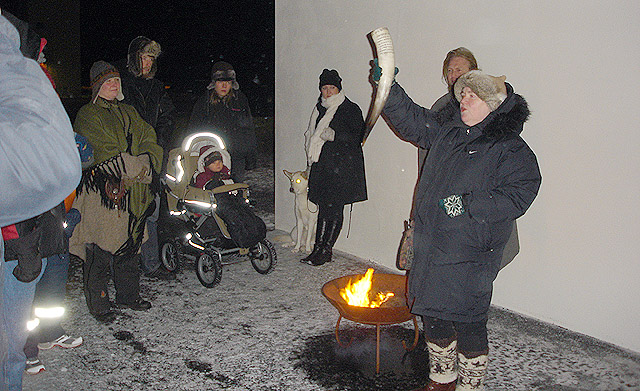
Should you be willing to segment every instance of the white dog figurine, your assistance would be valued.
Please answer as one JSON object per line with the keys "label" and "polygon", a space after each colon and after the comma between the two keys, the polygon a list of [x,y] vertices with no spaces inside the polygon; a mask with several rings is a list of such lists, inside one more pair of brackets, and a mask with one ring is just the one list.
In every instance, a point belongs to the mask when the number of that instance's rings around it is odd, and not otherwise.
{"label": "white dog figurine", "polygon": [[312,241],[315,241],[315,235],[318,216],[318,206],[308,200],[308,175],[306,171],[301,171],[291,172],[283,170],[284,173],[290,181],[290,192],[295,194],[295,206],[296,225],[293,230],[291,235],[292,241],[291,245],[293,245],[294,230],[296,238],[293,252],[299,252],[302,245],[303,233],[305,236],[305,248],[306,252],[311,252],[312,248]]}

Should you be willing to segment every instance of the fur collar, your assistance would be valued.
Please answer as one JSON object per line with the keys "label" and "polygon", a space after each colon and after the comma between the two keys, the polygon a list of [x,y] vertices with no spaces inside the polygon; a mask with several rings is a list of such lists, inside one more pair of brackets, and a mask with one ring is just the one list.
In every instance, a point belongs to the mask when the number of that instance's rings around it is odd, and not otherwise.
{"label": "fur collar", "polygon": [[528,120],[530,113],[527,103],[523,97],[517,94],[511,94],[500,107],[493,112],[481,123],[483,134],[492,139],[498,139],[510,133],[514,133],[518,135],[522,132],[524,123]]}

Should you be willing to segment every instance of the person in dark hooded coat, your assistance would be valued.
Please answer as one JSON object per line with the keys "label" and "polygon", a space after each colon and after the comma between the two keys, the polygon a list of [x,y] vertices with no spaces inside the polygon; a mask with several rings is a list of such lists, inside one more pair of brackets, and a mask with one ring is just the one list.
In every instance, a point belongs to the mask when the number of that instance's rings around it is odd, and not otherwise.
{"label": "person in dark hooded coat", "polygon": [[138,36],[130,42],[127,55],[126,70],[120,63],[116,65],[119,69],[122,80],[122,91],[124,98],[123,102],[134,106],[142,118],[154,128],[157,136],[158,144],[162,147],[166,156],[173,145],[173,140],[175,128],[175,107],[165,88],[164,83],[155,78],[158,68],[158,58],[162,52],[159,44],[144,36]]}
{"label": "person in dark hooded coat", "polygon": [[[124,97],[123,102],[134,107],[145,121],[155,129],[158,144],[163,148],[163,160],[158,174],[163,174],[166,170],[168,152],[174,147],[175,119],[175,107],[165,88],[164,83],[155,78],[158,68],[157,61],[162,52],[160,44],[144,36],[138,36],[131,41],[128,48],[126,67],[121,62],[116,66],[120,69],[122,93]],[[164,221],[159,217],[167,217],[168,209],[165,192],[160,192],[154,201],[155,210],[147,219],[146,224],[149,237],[141,246],[142,253],[141,268],[146,277],[155,278],[163,280],[172,280],[176,278],[175,274],[167,271],[162,266],[159,253],[159,223]]]}
{"label": "person in dark hooded coat", "polygon": [[481,390],[487,367],[488,344],[486,324],[492,293],[492,284],[499,270],[503,251],[511,232],[513,221],[524,214],[538,193],[541,177],[536,157],[519,134],[530,113],[525,99],[514,92],[504,77],[495,78],[475,69],[460,77],[454,87],[454,95],[460,103],[459,109],[452,105],[437,113],[416,105],[397,83],[392,86],[384,113],[401,138],[429,150],[416,193],[414,248],[415,257],[409,277],[408,298],[412,313],[422,316],[430,360],[430,382],[426,390]]}
{"label": "person in dark hooded coat", "polygon": [[332,249],[340,233],[343,222],[343,210],[345,205],[367,200],[367,193],[362,145],[365,126],[361,110],[358,105],[347,98],[342,90],[341,78],[336,70],[324,69],[320,76],[319,86],[321,94],[314,108],[305,137],[305,145],[308,167],[310,167],[308,196],[310,201],[319,206],[315,245],[312,253],[300,261],[316,267],[332,260]]}

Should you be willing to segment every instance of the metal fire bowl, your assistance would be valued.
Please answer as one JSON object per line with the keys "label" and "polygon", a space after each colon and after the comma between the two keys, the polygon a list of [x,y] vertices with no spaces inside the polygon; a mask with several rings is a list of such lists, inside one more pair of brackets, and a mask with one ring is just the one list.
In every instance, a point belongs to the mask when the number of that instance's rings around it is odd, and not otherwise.
{"label": "metal fire bowl", "polygon": [[340,296],[339,291],[345,288],[350,279],[354,281],[363,277],[365,275],[350,275],[341,277],[330,281],[324,284],[322,288],[322,293],[339,312],[341,316],[352,321],[365,324],[378,325],[387,325],[401,323],[414,319],[414,315],[410,313],[406,303],[406,276],[393,274],[380,274],[374,273],[372,280],[372,286],[371,290],[374,292],[393,292],[395,296],[378,308],[359,307],[348,305],[344,299]]}

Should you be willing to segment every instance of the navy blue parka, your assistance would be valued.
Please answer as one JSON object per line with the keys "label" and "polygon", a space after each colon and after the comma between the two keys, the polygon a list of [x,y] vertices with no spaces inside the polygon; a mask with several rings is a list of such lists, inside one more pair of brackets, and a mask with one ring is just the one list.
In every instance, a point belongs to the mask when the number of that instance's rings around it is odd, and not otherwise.
{"label": "navy blue parka", "polygon": [[[415,230],[414,243],[415,259],[409,277],[409,300],[414,314],[461,322],[473,322],[485,320],[491,300],[493,282],[498,273],[504,247],[510,235],[513,221],[524,214],[536,196],[541,182],[541,176],[535,155],[519,134],[530,113],[526,101],[507,83],[507,99],[480,123],[470,127],[462,122],[458,106],[453,102],[437,113],[415,104],[398,84],[393,84],[383,112],[400,138],[430,150],[420,177],[415,198]],[[465,213],[451,219],[439,205],[438,201],[453,194],[462,195]]]}

